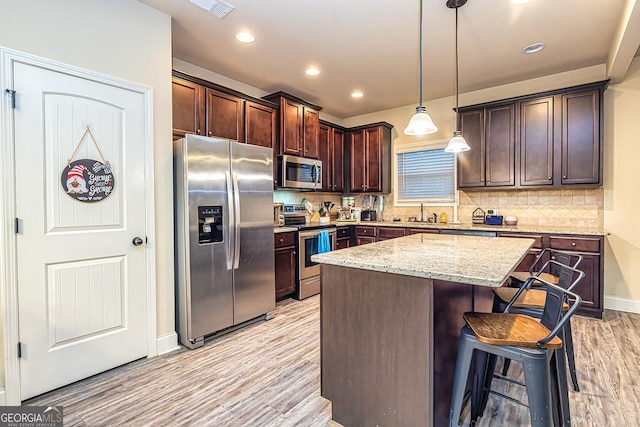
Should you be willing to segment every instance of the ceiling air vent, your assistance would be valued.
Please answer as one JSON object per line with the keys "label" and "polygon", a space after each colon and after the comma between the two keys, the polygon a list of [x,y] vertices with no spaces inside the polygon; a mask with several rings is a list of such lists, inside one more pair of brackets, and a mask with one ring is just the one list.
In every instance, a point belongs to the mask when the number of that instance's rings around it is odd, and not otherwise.
{"label": "ceiling air vent", "polygon": [[227,3],[221,0],[188,0],[192,3],[196,5],[201,8],[206,10],[215,16],[221,19],[223,18],[233,10],[236,8],[232,5]]}

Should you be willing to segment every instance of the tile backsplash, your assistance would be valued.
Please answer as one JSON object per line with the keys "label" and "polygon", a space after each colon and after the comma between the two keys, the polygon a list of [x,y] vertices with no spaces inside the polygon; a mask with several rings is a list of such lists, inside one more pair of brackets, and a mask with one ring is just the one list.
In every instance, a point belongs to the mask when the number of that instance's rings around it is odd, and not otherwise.
{"label": "tile backsplash", "polygon": [[[490,208],[498,209],[500,216],[515,215],[519,225],[541,226],[604,227],[604,187],[585,188],[537,190],[483,191],[460,191],[460,204],[458,210],[458,219],[464,223],[471,223],[472,213],[478,206],[486,212]],[[288,203],[299,203],[304,196],[318,206],[325,200],[332,200],[338,206],[341,201],[341,195],[290,191],[275,191],[273,200]],[[393,194],[384,195],[385,207],[382,218],[389,221],[393,218],[399,218],[405,222],[410,217],[420,217],[420,206],[412,207],[393,206]],[[449,222],[453,219],[453,207],[424,206],[425,219],[436,213],[439,219],[442,213],[446,214]],[[362,196],[356,196],[356,206],[362,206]]]}
{"label": "tile backsplash", "polygon": [[500,216],[517,215],[519,225],[546,226],[550,225],[559,226],[582,227],[602,227],[604,223],[604,191],[602,187],[589,188],[534,190],[460,192],[459,219],[464,222],[469,222],[473,212],[478,206],[485,211],[490,208],[498,209]]}

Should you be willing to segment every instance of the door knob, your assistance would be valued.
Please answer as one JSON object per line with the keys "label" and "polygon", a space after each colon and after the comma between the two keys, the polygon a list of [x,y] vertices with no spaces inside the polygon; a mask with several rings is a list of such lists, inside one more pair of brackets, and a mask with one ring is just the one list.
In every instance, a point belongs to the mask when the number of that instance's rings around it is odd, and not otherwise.
{"label": "door knob", "polygon": [[139,246],[143,244],[144,242],[142,238],[138,237],[134,237],[132,241],[132,244],[135,246]]}

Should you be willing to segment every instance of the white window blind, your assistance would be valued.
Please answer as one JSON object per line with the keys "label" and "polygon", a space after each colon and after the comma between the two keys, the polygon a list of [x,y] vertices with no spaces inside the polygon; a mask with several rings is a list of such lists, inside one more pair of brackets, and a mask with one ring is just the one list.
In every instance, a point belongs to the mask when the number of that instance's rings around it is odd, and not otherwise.
{"label": "white window blind", "polygon": [[450,203],[454,201],[454,153],[448,153],[442,148],[397,153],[397,201],[401,203],[419,202],[436,203]]}

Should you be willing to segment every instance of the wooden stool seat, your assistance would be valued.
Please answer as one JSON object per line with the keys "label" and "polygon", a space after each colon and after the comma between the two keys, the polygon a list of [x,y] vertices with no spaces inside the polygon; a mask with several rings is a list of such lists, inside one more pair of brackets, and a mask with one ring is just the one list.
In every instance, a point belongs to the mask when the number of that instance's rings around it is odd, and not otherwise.
{"label": "wooden stool seat", "polygon": [[[523,291],[516,301],[513,303],[512,307],[538,309],[543,310],[546,298],[546,291],[541,289],[528,289]],[[493,289],[494,294],[501,300],[508,304],[518,291],[518,288],[504,287]],[[568,310],[569,306],[565,301],[563,304],[563,311]]]}
{"label": "wooden stool seat", "polygon": [[558,336],[554,336],[548,343],[542,346],[537,345],[538,342],[549,335],[550,331],[537,320],[529,316],[517,314],[503,313],[484,313],[468,312],[463,315],[465,321],[479,341],[488,344],[502,346],[511,346],[556,349],[562,347],[562,341]]}
{"label": "wooden stool seat", "polygon": [[[527,271],[525,272],[512,272],[510,276],[513,280],[514,279],[519,282],[525,282],[527,278],[531,276],[535,276],[538,272],[531,273]],[[559,284],[559,278],[551,274],[543,272],[538,276],[544,280],[555,285]],[[532,282],[532,286],[545,286],[542,282],[538,281]]]}

